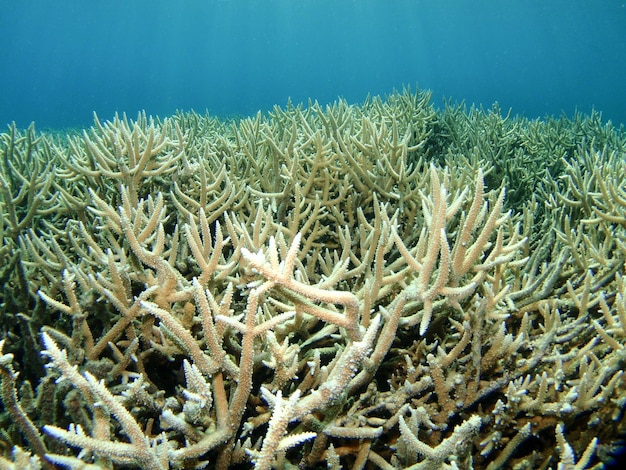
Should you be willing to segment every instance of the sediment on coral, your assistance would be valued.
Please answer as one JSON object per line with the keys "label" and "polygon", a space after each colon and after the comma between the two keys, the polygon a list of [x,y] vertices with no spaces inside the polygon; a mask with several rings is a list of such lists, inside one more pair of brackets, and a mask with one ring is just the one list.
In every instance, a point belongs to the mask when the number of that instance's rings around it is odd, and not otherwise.
{"label": "sediment on coral", "polygon": [[624,186],[626,135],[596,114],[534,120],[502,114],[497,104],[490,110],[451,105],[435,110],[428,92],[407,90],[383,98],[373,96],[359,106],[345,103],[292,105],[238,120],[221,120],[208,114],[182,113],[166,118],[116,116],[65,138],[10,127],[0,137],[0,324],[1,468],[333,468],[477,468],[591,468],[606,463],[624,430],[626,339],[626,190]]}

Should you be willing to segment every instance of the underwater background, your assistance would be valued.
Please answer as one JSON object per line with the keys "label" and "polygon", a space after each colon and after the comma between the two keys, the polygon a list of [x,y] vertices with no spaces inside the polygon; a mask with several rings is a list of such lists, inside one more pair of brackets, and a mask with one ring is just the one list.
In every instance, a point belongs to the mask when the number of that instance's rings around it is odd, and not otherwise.
{"label": "underwater background", "polygon": [[0,42],[3,51],[0,75],[0,126],[15,121],[20,128],[35,120],[39,129],[87,126],[93,122],[93,112],[108,120],[116,111],[134,117],[139,110],[162,116],[189,109],[221,116],[246,115],[287,103],[317,100],[323,105],[341,96],[351,103],[363,102],[367,95],[387,94],[406,85],[433,90],[433,103],[441,105],[443,97],[489,107],[496,100],[502,109],[531,118],[597,110],[616,124],[626,122],[626,7],[624,1],[540,0],[511,1],[359,0],[226,0],[138,1],[134,0],[86,1],[0,0]]}

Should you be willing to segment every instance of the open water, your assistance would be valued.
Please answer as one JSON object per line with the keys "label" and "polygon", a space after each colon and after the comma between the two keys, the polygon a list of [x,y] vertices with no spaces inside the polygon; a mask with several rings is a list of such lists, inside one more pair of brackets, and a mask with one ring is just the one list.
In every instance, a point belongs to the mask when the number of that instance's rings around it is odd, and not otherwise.
{"label": "open water", "polygon": [[247,115],[279,105],[313,99],[325,104],[341,96],[352,102],[362,102],[368,94],[385,94],[408,85],[432,90],[435,105],[445,98],[489,107],[497,100],[502,108],[531,118],[596,109],[617,124],[626,122],[626,2],[613,0],[305,0],[106,0],[0,0],[0,127],[15,120],[22,127],[35,120],[40,130],[91,125],[94,110],[102,119],[110,119],[116,111],[134,117],[140,109],[154,115],[168,115],[180,110],[208,111],[215,115]]}

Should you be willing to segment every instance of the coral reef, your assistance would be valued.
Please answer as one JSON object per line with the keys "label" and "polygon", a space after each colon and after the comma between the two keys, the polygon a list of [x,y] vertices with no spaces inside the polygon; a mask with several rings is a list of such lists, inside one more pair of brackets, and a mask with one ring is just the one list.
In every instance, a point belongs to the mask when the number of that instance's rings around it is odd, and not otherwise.
{"label": "coral reef", "polygon": [[354,107],[341,100],[329,106],[289,104],[264,115],[229,121],[187,112],[160,120],[141,113],[135,121],[120,116],[64,138],[11,127],[0,136],[0,291],[1,468],[331,468],[411,468],[598,468],[608,461],[624,430],[626,341],[626,190],[624,186],[626,135],[596,115],[531,121],[487,110],[450,105],[436,111],[427,92],[406,90]]}

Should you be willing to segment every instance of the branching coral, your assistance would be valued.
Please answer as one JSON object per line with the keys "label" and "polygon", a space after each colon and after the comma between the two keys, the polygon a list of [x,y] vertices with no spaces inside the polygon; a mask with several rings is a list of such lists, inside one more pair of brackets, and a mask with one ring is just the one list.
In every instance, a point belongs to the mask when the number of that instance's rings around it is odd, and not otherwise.
{"label": "branching coral", "polygon": [[[576,468],[598,464],[622,428],[626,331],[623,167],[624,135],[596,120],[530,122],[480,111],[449,107],[437,112],[429,103],[429,93],[406,91],[386,98],[371,98],[360,106],[290,106],[228,124],[210,116],[180,114],[159,122],[142,114],[134,121],[118,117],[65,140],[12,129],[3,135],[1,257],[17,261],[2,274],[9,282],[26,286],[22,293],[4,289],[1,314],[5,320],[2,344],[3,466],[230,468],[242,463],[259,468],[514,468],[524,459],[530,466]],[[514,177],[531,160],[538,195],[529,195]],[[508,202],[502,182],[514,186],[514,200]],[[550,160],[548,172],[540,169],[540,156]],[[30,179],[23,179],[24,168],[38,169]]]}

